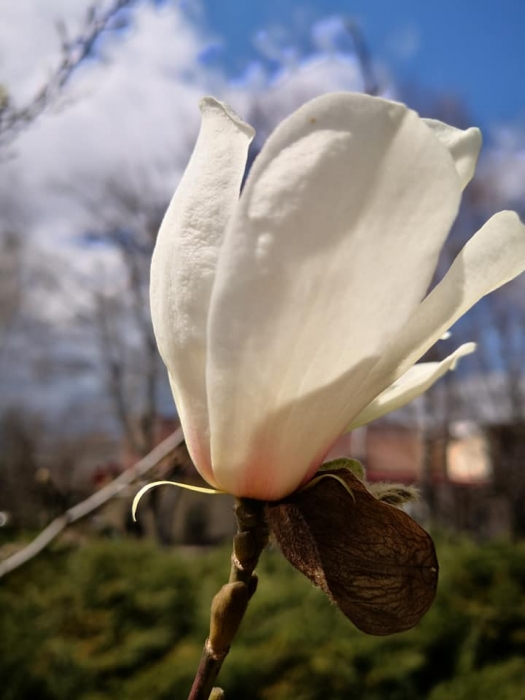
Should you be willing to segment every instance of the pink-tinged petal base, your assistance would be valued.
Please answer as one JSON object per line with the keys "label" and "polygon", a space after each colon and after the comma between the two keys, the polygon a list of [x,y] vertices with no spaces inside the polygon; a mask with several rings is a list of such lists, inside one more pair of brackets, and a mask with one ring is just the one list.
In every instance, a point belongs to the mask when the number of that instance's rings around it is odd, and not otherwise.
{"label": "pink-tinged petal base", "polygon": [[[227,483],[216,485],[221,489],[233,494],[238,497],[250,498],[267,501],[275,501],[284,498],[303,486],[311,480],[324,461],[332,446],[325,446],[305,467],[301,481],[292,481],[285,475],[287,465],[272,463],[274,451],[262,442],[254,447],[242,470],[238,470],[235,474],[229,473]],[[208,477],[200,470],[205,479],[209,481]]]}

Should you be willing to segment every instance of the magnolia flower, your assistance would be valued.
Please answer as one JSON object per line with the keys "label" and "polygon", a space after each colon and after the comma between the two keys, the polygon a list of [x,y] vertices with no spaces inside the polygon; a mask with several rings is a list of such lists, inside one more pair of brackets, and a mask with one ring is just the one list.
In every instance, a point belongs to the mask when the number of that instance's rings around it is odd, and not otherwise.
{"label": "magnolia flower", "polygon": [[279,125],[257,157],[239,197],[253,130],[225,105],[210,97],[201,100],[202,124],[195,150],[162,224],[153,257],[151,275],[151,308],[158,347],[166,366],[189,450],[199,472],[212,486],[240,497],[279,500],[310,480],[340,435],[403,405],[423,392],[475,346],[465,343],[442,362],[415,364],[464,312],[485,295],[525,270],[525,229],[514,212],[497,213],[466,244],[441,282],[427,294],[442,246],[458,212],[462,191],[473,175],[481,143],[478,129],[459,130],[437,121],[424,119],[402,104],[360,94],[335,93],[311,100]]}

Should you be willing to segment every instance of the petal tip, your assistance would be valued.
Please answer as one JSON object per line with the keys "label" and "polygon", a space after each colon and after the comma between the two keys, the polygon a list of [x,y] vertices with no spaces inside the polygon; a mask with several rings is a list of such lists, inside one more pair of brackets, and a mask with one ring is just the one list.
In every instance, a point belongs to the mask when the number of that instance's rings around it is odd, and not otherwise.
{"label": "petal tip", "polygon": [[460,359],[465,356],[472,354],[476,351],[477,345],[475,342],[469,342],[462,345],[455,351],[451,357],[453,361],[450,366],[450,370],[454,371],[456,368]]}
{"label": "petal tip", "polygon": [[227,104],[211,96],[204,96],[199,102],[199,108],[203,116],[209,111],[214,110],[218,110],[225,115],[251,140],[252,140],[255,135],[255,130],[247,123]]}
{"label": "petal tip", "polygon": [[501,218],[506,217],[510,223],[511,219],[513,223],[519,223],[523,227],[525,227],[525,223],[521,217],[516,211],[512,210],[502,210],[493,216],[498,216]]}

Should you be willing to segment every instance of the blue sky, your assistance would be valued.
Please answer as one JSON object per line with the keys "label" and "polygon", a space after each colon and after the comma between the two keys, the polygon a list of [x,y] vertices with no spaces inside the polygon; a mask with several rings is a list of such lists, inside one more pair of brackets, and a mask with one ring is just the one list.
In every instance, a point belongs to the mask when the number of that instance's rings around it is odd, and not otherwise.
{"label": "blue sky", "polygon": [[223,37],[222,59],[233,74],[241,72],[248,62],[259,57],[253,40],[259,30],[266,29],[278,36],[283,47],[287,42],[307,48],[309,30],[313,23],[331,14],[338,14],[358,20],[374,55],[386,63],[398,81],[416,82],[426,89],[450,92],[462,96],[476,121],[483,126],[502,121],[525,119],[525,85],[523,77],[525,66],[525,0],[441,0],[437,2],[421,0],[311,0],[304,2],[293,0],[268,0],[256,2],[242,2],[238,0],[202,0],[203,14],[201,18],[215,35]]}

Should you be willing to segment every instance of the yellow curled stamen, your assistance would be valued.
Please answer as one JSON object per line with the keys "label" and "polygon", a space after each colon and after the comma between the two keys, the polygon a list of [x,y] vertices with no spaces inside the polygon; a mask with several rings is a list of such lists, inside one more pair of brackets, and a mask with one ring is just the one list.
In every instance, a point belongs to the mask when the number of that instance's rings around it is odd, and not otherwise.
{"label": "yellow curled stamen", "polygon": [[132,515],[133,521],[136,521],[136,513],[139,502],[146,492],[158,486],[165,485],[175,486],[192,491],[214,495],[217,494],[225,494],[226,492],[209,488],[195,486],[183,483],[163,480],[150,483],[141,488],[135,496],[132,505]]}

